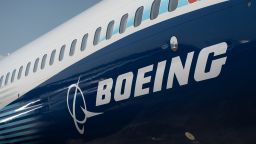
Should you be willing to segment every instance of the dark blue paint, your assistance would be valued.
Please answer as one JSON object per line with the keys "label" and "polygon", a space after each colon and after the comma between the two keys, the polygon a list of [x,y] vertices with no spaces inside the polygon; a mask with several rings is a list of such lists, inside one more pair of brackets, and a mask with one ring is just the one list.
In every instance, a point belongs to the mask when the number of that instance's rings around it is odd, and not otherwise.
{"label": "dark blue paint", "polygon": [[[200,10],[166,21],[131,35],[91,55],[66,69],[28,93],[10,105],[17,104],[21,106],[35,100],[40,99],[40,103],[43,107],[33,112],[31,117],[40,116],[39,120],[36,120],[42,124],[30,129],[38,129],[41,136],[40,142],[44,142],[71,143],[73,139],[77,143],[81,142],[96,143],[184,143],[193,143],[185,138],[184,133],[188,131],[192,132],[197,138],[200,143],[234,143],[250,143],[255,142],[254,131],[256,118],[255,114],[256,110],[256,101],[254,83],[256,79],[255,75],[256,71],[255,66],[256,31],[255,27],[256,23],[255,17],[256,9],[254,2],[249,9],[246,2],[235,0]],[[176,56],[180,56],[184,64],[188,52],[195,51],[195,53],[189,80],[189,85],[180,87],[175,79],[174,88],[156,93],[152,94],[153,81],[156,68],[147,75],[152,75],[152,82],[144,86],[150,87],[150,93],[153,95],[146,95],[139,98],[134,98],[134,84],[132,90],[132,95],[130,99],[120,102],[115,102],[113,98],[110,104],[95,107],[96,92],[99,80],[110,78],[115,80],[118,75],[131,71],[136,75],[138,68],[153,64],[156,66],[159,61],[168,60],[166,71],[169,69],[170,59]],[[226,64],[223,68],[221,75],[217,78],[197,83],[193,78],[196,61],[199,51],[204,48],[221,42],[227,42],[229,46],[227,55],[228,59]],[[77,131],[66,105],[66,96],[68,86],[77,82],[80,77],[80,85],[86,97],[87,109],[94,112],[103,112],[105,114],[88,119],[85,125],[85,135],[81,136]],[[168,48],[163,50],[160,46],[168,44],[170,37],[174,35],[179,39],[179,51],[173,52]],[[163,86],[165,90],[167,78],[165,74]],[[241,40],[251,40],[247,43],[240,43]],[[83,118],[81,111],[77,113]]]}

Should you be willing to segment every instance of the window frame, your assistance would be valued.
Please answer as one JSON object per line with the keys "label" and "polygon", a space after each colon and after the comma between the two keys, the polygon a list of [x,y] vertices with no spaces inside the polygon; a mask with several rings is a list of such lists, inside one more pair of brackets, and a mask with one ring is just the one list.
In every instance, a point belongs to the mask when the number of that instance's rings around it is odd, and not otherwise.
{"label": "window frame", "polygon": [[77,39],[74,39],[71,44],[70,49],[69,56],[73,56],[75,53],[76,46],[77,42]]}
{"label": "window frame", "polygon": [[50,66],[54,64],[55,59],[56,55],[56,49],[52,51],[50,58],[49,64]]}
{"label": "window frame", "polygon": [[17,70],[15,68],[12,73],[11,79],[11,83],[13,83],[15,79],[16,73]]}
{"label": "window frame", "polygon": [[156,19],[159,15],[160,11],[161,0],[154,0],[151,7],[150,15],[150,19],[152,20]]}
{"label": "window frame", "polygon": [[144,11],[144,6],[142,6],[138,8],[135,13],[134,22],[134,27],[137,27],[141,25]]}
{"label": "window frame", "polygon": [[9,81],[10,73],[9,71],[6,75],[4,83],[5,86],[8,85]]}
{"label": "window frame", "polygon": [[120,34],[124,33],[126,31],[128,22],[129,14],[127,13],[123,15],[120,22],[119,31]]}
{"label": "window frame", "polygon": [[114,26],[115,22],[113,19],[112,21],[110,21],[107,27],[106,38],[107,40],[111,39],[111,38],[113,35]]}
{"label": "window frame", "polygon": [[27,63],[27,64],[25,72],[25,76],[26,78],[29,74],[31,65],[31,62]]}
{"label": "window frame", "polygon": [[34,74],[36,72],[37,72],[40,59],[38,57],[35,61],[33,69]]}
{"label": "window frame", "polygon": [[23,68],[25,67],[21,66],[19,69],[17,79],[20,80],[22,76]]}
{"label": "window frame", "polygon": [[1,76],[0,79],[0,88],[1,88],[4,80],[4,76]]}
{"label": "window frame", "polygon": [[44,54],[44,55],[41,62],[41,66],[40,67],[42,71],[45,67],[46,66],[47,54]]}
{"label": "window frame", "polygon": [[80,50],[83,51],[86,49],[89,35],[87,32],[86,35],[85,33],[82,39],[81,46]]}
{"label": "window frame", "polygon": [[101,33],[102,29],[101,27],[98,27],[95,31],[93,43],[94,46],[99,44],[100,40]]}
{"label": "window frame", "polygon": [[169,0],[168,11],[171,12],[176,10],[177,9],[179,0]]}
{"label": "window frame", "polygon": [[65,51],[66,45],[63,45],[60,50],[59,57],[59,61],[62,61],[63,60],[65,55]]}

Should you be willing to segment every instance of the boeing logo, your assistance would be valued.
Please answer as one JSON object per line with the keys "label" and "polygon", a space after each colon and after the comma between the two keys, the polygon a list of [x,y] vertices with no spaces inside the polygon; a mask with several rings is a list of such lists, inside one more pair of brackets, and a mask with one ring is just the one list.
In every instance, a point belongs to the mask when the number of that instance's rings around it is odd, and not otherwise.
{"label": "boeing logo", "polygon": [[[96,116],[101,114],[103,113],[96,113],[88,111],[87,108],[85,100],[85,96],[84,96],[83,92],[79,86],[79,82],[78,80],[77,84],[73,84],[68,87],[67,98],[67,104],[68,110],[73,119],[75,126],[77,130],[81,135],[84,134],[84,126],[88,118]],[[83,105],[81,106],[80,107],[84,115],[84,118],[81,120],[78,119],[76,114],[77,102],[77,97],[80,92],[80,96],[82,97]],[[72,95],[73,95],[73,101],[72,106],[70,106],[69,101]],[[75,91],[74,95],[72,93],[71,95],[71,90],[74,89]]]}
{"label": "boeing logo", "polygon": [[[189,84],[189,80],[193,80],[199,82],[207,80],[218,77],[221,74],[222,68],[226,63],[227,58],[226,54],[228,46],[226,42],[223,42],[218,44],[214,45],[201,49],[197,58],[195,56],[194,51],[187,54],[187,57],[184,64],[180,56],[175,57],[169,60],[165,60],[160,62],[156,65],[155,64],[149,65],[145,67],[139,68],[136,73],[132,71],[119,75],[116,79],[109,78],[99,82],[98,87],[96,99],[96,106],[100,106],[108,104],[113,100],[117,102],[128,100],[131,96],[138,97],[161,91],[165,88],[165,90],[172,89],[174,84],[175,78],[179,85],[179,86],[183,86]],[[192,67],[192,62],[196,64],[194,69]],[[207,68],[207,64],[210,65],[210,69]],[[164,77],[167,77],[167,81],[164,80]],[[150,83],[152,87],[149,86]],[[134,91],[131,90],[134,89]]]}
{"label": "boeing logo", "polygon": [[[97,91],[95,103],[95,107],[106,105],[113,101],[118,102],[130,99],[132,97],[138,97],[158,92],[165,90],[172,89],[174,84],[175,78],[179,85],[179,86],[183,86],[189,84],[189,80],[195,79],[193,81],[199,82],[207,80],[218,77],[221,74],[222,68],[226,63],[227,57],[226,53],[228,47],[227,43],[223,42],[218,44],[201,49],[197,58],[196,59],[194,55],[194,51],[187,54],[187,57],[184,64],[182,61],[180,56],[175,57],[169,60],[165,60],[160,62],[156,65],[153,64],[145,67],[139,68],[137,72],[135,73],[131,71],[120,75],[115,78],[117,79],[110,78],[100,81],[99,80]],[[84,134],[84,125],[88,118],[98,115],[103,113],[97,113],[89,112],[86,106],[85,97],[79,85],[79,80],[78,83],[70,85],[68,89],[67,96],[67,104],[69,112],[73,119],[75,125],[77,129],[80,134]],[[79,120],[76,115],[77,101],[77,97],[79,93],[82,98],[83,102],[83,106],[79,106],[84,114],[84,120]],[[72,110],[69,104],[69,100],[71,97],[73,94],[73,99]],[[192,67],[192,63],[195,58],[194,64],[196,64],[194,69],[190,67]],[[207,63],[210,64],[210,69],[207,70]],[[71,90],[75,90],[75,92],[71,93]],[[168,79],[164,81],[164,77]],[[214,57],[210,57],[211,54]],[[151,83],[153,85],[148,85]],[[193,74],[192,76],[191,71]]]}

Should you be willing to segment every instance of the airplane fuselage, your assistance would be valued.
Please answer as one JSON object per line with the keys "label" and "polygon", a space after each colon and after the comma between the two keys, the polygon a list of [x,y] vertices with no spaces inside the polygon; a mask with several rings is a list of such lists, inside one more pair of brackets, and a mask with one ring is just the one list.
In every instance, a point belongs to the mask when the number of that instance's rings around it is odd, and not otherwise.
{"label": "airplane fuselage", "polygon": [[[22,142],[51,143],[147,143],[220,143],[252,143],[256,141],[254,136],[256,103],[254,83],[256,82],[255,56],[256,50],[256,21],[255,17],[256,11],[256,5],[253,1],[250,6],[244,0],[216,0],[216,3],[205,7],[205,0],[199,1],[189,1],[194,9],[189,12],[183,12],[191,7],[181,7],[171,12],[166,9],[166,13],[172,13],[169,18],[161,9],[159,16],[161,20],[151,25],[148,23],[155,20],[146,19],[146,13],[143,17],[148,26],[137,30],[132,26],[127,29],[129,34],[119,39],[114,36],[117,40],[108,43],[106,39],[100,38],[99,47],[87,47],[86,51],[91,48],[93,52],[67,66],[52,76],[46,72],[37,78],[40,83],[3,107],[0,112],[0,143],[18,143]],[[177,38],[177,49],[172,49],[171,37]],[[77,48],[73,57],[76,57],[81,45],[77,44]],[[187,138],[188,133],[194,135],[191,139]],[[66,57],[68,57],[69,47],[66,47]],[[128,18],[127,25],[132,22]]]}

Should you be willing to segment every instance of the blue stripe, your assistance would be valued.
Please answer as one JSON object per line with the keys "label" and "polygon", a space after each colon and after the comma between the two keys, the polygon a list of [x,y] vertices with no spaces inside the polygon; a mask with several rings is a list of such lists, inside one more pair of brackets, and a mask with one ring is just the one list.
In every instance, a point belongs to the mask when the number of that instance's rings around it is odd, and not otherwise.
{"label": "blue stripe", "polygon": [[39,119],[39,116],[35,117],[29,118],[14,122],[3,125],[0,126],[0,130],[1,129],[13,126],[26,123],[29,122],[35,121]]}
{"label": "blue stripe", "polygon": [[29,135],[38,133],[38,130],[30,130],[28,131],[15,133],[15,134],[8,135],[4,136],[0,136],[0,140],[11,138],[13,138],[21,136]]}
{"label": "blue stripe", "polygon": [[13,104],[11,104],[7,106],[3,109],[0,111],[2,114],[2,112],[10,110],[15,108],[19,106],[21,106],[17,103]]}
{"label": "blue stripe", "polygon": [[[40,135],[34,135],[36,136],[24,137],[16,139],[9,140],[3,141],[1,142],[6,143],[16,143],[24,141],[33,140],[37,139],[41,137]],[[38,143],[40,142],[31,142],[34,144]]]}
{"label": "blue stripe", "polygon": [[30,128],[39,126],[41,124],[39,123],[31,123],[33,124],[29,123],[28,125],[23,125],[18,127],[12,128],[6,130],[2,130],[0,131],[0,135],[3,134],[13,132],[22,130]]}

